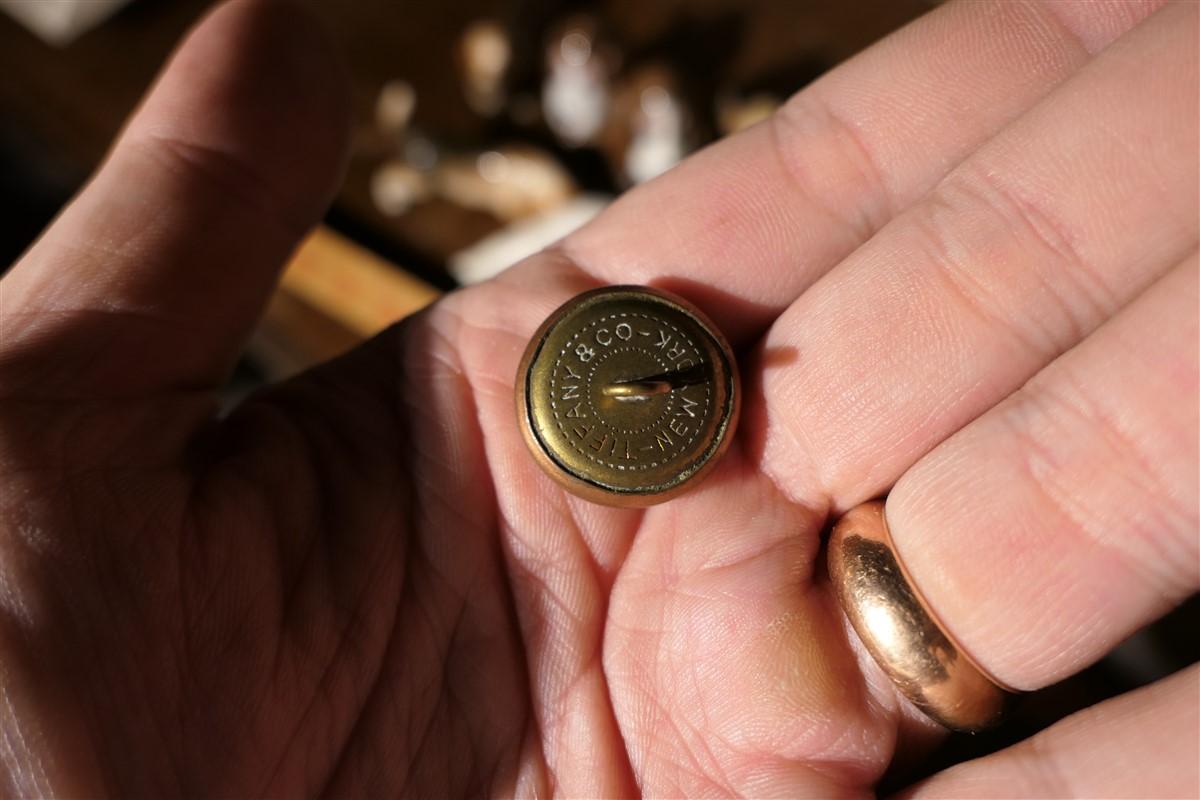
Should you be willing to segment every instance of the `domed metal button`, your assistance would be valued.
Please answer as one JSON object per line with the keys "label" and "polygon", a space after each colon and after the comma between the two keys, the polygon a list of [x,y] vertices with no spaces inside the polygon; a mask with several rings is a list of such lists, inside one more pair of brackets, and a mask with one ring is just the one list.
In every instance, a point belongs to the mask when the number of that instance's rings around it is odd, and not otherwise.
{"label": "domed metal button", "polygon": [[741,404],[736,365],[727,340],[699,310],[675,295],[645,287],[615,286],[582,293],[556,310],[534,335],[524,355],[517,378],[517,414],[527,444],[543,470],[569,490],[589,500],[610,505],[643,506],[664,501],[693,485],[720,459],[732,438]]}

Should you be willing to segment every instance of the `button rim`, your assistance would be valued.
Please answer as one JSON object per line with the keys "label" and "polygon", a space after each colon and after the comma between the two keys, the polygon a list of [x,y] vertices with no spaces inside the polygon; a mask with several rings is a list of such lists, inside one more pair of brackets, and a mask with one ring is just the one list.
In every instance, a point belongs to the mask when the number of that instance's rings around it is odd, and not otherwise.
{"label": "button rim", "polygon": [[[630,284],[618,284],[599,287],[576,294],[557,307],[541,324],[530,338],[519,364],[516,379],[516,409],[519,426],[527,448],[540,468],[559,485],[583,499],[603,505],[621,507],[645,507],[665,502],[695,488],[721,461],[733,440],[740,418],[742,390],[737,362],[727,338],[709,317],[692,303],[674,293],[654,287]],[[696,319],[703,333],[709,337],[725,365],[728,395],[723,423],[718,425],[710,454],[692,473],[668,488],[642,490],[613,487],[581,477],[555,459],[537,433],[530,397],[529,384],[532,378],[532,365],[542,349],[550,331],[581,304],[599,295],[613,295],[623,293],[654,295],[659,300]]]}

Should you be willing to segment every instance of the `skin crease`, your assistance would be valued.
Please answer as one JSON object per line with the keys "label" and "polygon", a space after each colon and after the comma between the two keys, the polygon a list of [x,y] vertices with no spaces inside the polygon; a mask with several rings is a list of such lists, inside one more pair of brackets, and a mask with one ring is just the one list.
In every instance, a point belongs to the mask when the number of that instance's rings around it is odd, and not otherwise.
{"label": "skin crease", "polygon": [[[278,3],[244,0],[220,7],[185,43],[95,179],[0,285],[0,740],[9,793],[42,796],[477,796],[865,796],[894,759],[912,758],[941,734],[899,698],[848,630],[818,568],[828,516],[903,479],[892,530],[903,553],[917,553],[922,529],[957,511],[942,477],[1006,456],[992,431],[1040,424],[1020,399],[997,406],[1035,374],[1028,404],[1060,387],[1142,380],[1195,408],[1195,233],[1196,115],[1177,105],[1196,93],[1194,6],[952,3],[805,89],[776,120],[719,144],[623,199],[588,228],[480,287],[456,293],[337,361],[257,394],[220,419],[214,396],[298,237],[318,219],[338,183],[346,142],[346,100],[333,57],[311,20]],[[681,292],[711,315],[745,354],[743,426],[721,466],[691,494],[648,510],[606,509],[567,496],[537,469],[521,441],[512,409],[514,372],[528,337],[553,309],[577,292],[615,281],[650,283]],[[1033,233],[1086,255],[1119,237],[1072,222],[1091,207],[1134,221],[1145,254],[1109,303],[1072,315],[1035,356],[1018,348],[1047,329],[1013,311],[1050,292],[1056,264],[1035,247],[1029,260],[1011,257],[1028,226],[996,224],[986,205],[953,207],[956,186],[1020,151],[1071,152],[1078,131],[1053,110],[1074,103],[1092,107],[1108,148],[1082,150],[1123,170],[1104,184],[1085,160],[1063,201]],[[1066,720],[1023,749],[957,767],[913,792],[937,795],[1138,793],[1117,761],[1084,757],[1148,742],[1158,796],[1195,796],[1195,717],[1165,710],[1195,708],[1195,670]],[[1146,507],[1166,496],[1184,512],[1146,526],[1095,573],[1137,612],[1114,623],[1132,631],[1197,586],[1186,569],[1158,584],[1126,579],[1163,565],[1195,531],[1194,458],[1176,451],[1196,436],[1194,416],[1162,412],[1163,392],[1122,391],[1098,418],[1137,421],[1130,458],[1167,453],[1162,477],[1103,485],[1114,508]],[[1012,292],[993,305],[937,303],[939,285],[888,295],[946,316],[867,315],[853,293],[902,254],[916,262],[958,246]],[[1069,630],[1072,654],[1025,671],[988,650],[988,629],[959,614],[947,623],[1013,683],[1034,689],[1104,654],[1111,609],[1083,592],[1010,597],[1013,623],[1047,612],[1092,621]],[[1024,360],[975,362],[952,347],[979,320],[995,324]],[[951,204],[961,236],[941,251],[913,248],[932,198]],[[823,364],[804,337],[833,330],[822,346],[889,340],[917,371],[886,371],[888,349],[863,347]],[[908,436],[874,449],[851,436],[877,417],[880,387]],[[1081,422],[1072,434],[1080,450],[1048,449],[1048,464],[1075,465],[1110,429]],[[1106,88],[1124,59],[1171,78]],[[1055,486],[1084,503],[1094,483],[1083,470],[1060,469]],[[1017,568],[1049,576],[1005,550],[992,556],[992,580]],[[1041,495],[1011,497],[1037,535]],[[916,554],[931,585],[948,586],[932,556]],[[834,393],[839,378],[879,371]]]}

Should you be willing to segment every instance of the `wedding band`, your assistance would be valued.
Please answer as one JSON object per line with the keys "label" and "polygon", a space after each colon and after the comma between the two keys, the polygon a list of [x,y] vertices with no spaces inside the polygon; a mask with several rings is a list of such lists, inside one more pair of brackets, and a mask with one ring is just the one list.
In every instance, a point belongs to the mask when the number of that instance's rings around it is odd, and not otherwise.
{"label": "wedding band", "polygon": [[534,461],[562,487],[591,502],[638,508],[659,503],[688,491],[715,467],[732,442],[742,400],[735,357],[723,333],[697,308],[666,291],[640,286],[609,286],[579,294],[554,311],[531,338],[518,369],[516,403],[518,423]]}
{"label": "wedding band", "polygon": [[841,604],[854,630],[877,663],[908,699],[928,716],[950,729],[962,731],[977,731],[997,724],[1016,694],[978,666],[939,622],[900,562],[887,526],[883,501],[871,501],[853,508],[837,521],[830,537],[827,556],[830,577]]}

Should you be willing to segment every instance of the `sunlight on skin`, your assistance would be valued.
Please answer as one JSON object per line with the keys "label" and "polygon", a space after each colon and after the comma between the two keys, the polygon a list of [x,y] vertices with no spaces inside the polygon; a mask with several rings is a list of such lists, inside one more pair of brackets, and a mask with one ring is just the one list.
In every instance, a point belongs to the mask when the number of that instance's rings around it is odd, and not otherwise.
{"label": "sunlight on skin", "polygon": [[[894,690],[848,628],[820,570],[821,534],[830,514],[892,484],[930,448],[1013,390],[1018,371],[955,384],[975,364],[949,346],[965,325],[1007,312],[994,309],[925,330],[886,317],[931,297],[904,292],[903,278],[934,251],[886,249],[913,232],[911,208],[983,147],[1051,152],[1054,106],[1126,58],[1151,73],[1194,61],[1194,6],[1167,8],[1116,49],[1100,51],[1153,11],[1153,4],[960,3],[943,7],[805,89],[777,119],[720,143],[627,195],[580,233],[481,286],[455,293],[349,355],[254,397],[218,424],[212,395],[256,317],[292,244],[318,217],[337,183],[348,131],[330,129],[347,111],[335,64],[312,25],[279,4],[242,0],[219,8],[188,42],[90,186],[4,281],[0,319],[0,552],[6,614],[0,621],[1,728],[11,790],[40,795],[304,794],[462,796],[512,792],[573,797],[655,795],[866,796],[894,758],[939,736]],[[516,365],[532,331],[563,300],[600,284],[635,281],[678,291],[712,315],[744,352],[744,422],[726,458],[693,493],[646,511],[597,507],[565,495],[537,468],[521,441],[512,403]],[[1148,80],[1079,135],[1121,128],[1131,135],[1191,123],[1137,162],[1193,166],[1160,176],[1165,199],[1188,189],[1197,153],[1176,151],[1195,121],[1158,118],[1189,76],[1177,69],[1173,81]],[[1036,308],[1044,265],[1000,258],[1034,225],[996,225],[983,208],[954,228],[1010,271],[989,276],[1015,293],[1006,309]],[[1165,214],[1128,292],[1174,264],[1154,257],[1196,243]],[[885,452],[855,445],[873,425],[899,444]],[[902,351],[917,380],[883,370]],[[1012,625],[1050,606],[1009,608]],[[864,305],[865,288],[891,286],[877,302]],[[1048,97],[1033,121],[1005,127]],[[986,566],[1006,575],[1014,561],[999,557]],[[898,542],[919,526],[892,526]]]}

